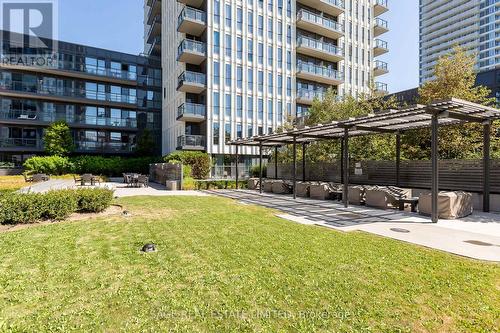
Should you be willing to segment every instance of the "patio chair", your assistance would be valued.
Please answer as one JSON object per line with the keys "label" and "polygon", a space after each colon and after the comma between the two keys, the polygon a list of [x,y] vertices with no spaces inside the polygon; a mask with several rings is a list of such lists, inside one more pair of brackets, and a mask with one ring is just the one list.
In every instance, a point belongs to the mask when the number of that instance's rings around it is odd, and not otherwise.
{"label": "patio chair", "polygon": [[23,173],[23,175],[25,182],[29,183],[32,182],[33,182],[33,177],[28,175],[27,173]]}
{"label": "patio chair", "polygon": [[47,175],[45,174],[36,174],[31,178],[33,179],[32,182],[42,182],[47,181],[51,178]]}
{"label": "patio chair", "polygon": [[400,202],[403,199],[408,199],[410,196],[410,190],[394,187],[382,187],[376,186],[366,190],[366,205],[371,207],[383,209],[399,208]]}
{"label": "patio chair", "polygon": [[272,192],[276,194],[289,194],[293,193],[293,183],[288,181],[282,180],[277,180],[273,182],[272,183]]}
{"label": "patio chair", "polygon": [[267,193],[272,193],[273,191],[273,183],[277,180],[264,180],[263,183],[263,191]]}
{"label": "patio chair", "polygon": [[309,182],[298,182],[296,186],[297,186],[296,195],[299,197],[304,197],[306,198],[310,196],[310,188],[313,183]]}
{"label": "patio chair", "polygon": [[354,205],[361,205],[365,203],[366,187],[357,185],[358,186],[349,186],[348,194],[348,198],[349,202],[350,203]]}
{"label": "patio chair", "polygon": [[93,179],[93,175],[91,174],[83,174],[81,177],[81,186],[86,186],[87,182],[90,186],[92,186],[94,182]]}
{"label": "patio chair", "polygon": [[310,184],[310,198],[320,200],[326,200],[337,199],[341,198],[342,189],[340,184],[334,183],[327,183],[324,182],[316,184]]}
{"label": "patio chair", "polygon": [[[453,192],[440,192],[438,195],[438,216],[442,219],[456,219],[465,217],[473,213],[473,208],[472,195],[473,194],[461,191],[457,191]],[[430,216],[432,212],[432,194],[424,194],[419,197],[419,213],[422,215]]]}
{"label": "patio chair", "polygon": [[149,187],[149,176],[143,175],[139,175],[137,179],[137,186],[139,187],[143,186],[145,187]]}
{"label": "patio chair", "polygon": [[81,184],[82,180],[83,179],[79,176],[73,175],[73,177],[76,185],[77,184]]}

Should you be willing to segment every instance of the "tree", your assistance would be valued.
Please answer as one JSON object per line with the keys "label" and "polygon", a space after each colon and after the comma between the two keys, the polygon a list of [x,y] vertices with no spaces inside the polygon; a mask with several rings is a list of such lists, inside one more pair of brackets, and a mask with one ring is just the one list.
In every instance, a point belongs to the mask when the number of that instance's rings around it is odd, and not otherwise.
{"label": "tree", "polygon": [[55,122],[46,129],[44,136],[44,148],[46,153],[50,155],[61,156],[65,156],[71,153],[75,149],[74,145],[72,135],[69,127],[65,121],[59,121]]}
{"label": "tree", "polygon": [[151,131],[148,129],[144,129],[144,130],[139,136],[137,142],[136,150],[136,154],[139,156],[152,156],[154,153],[154,148],[155,144]]}
{"label": "tree", "polygon": [[[463,48],[456,46],[451,53],[443,56],[438,61],[434,70],[435,79],[424,83],[419,89],[419,103],[428,104],[437,100],[453,98],[457,98],[485,105],[492,105],[496,102],[494,98],[490,98],[491,92],[486,86],[476,86],[476,74],[475,69],[476,55],[467,53]],[[475,124],[460,124],[462,125],[444,127],[440,129],[440,137],[439,141],[440,151],[440,157],[444,159],[463,159],[480,158],[482,150],[482,132],[481,125]],[[403,136],[402,157],[409,159],[430,159],[430,129],[409,131]],[[492,155],[497,157],[500,153],[499,139],[492,135]],[[493,124],[492,129],[492,134],[496,132],[499,124]]]}

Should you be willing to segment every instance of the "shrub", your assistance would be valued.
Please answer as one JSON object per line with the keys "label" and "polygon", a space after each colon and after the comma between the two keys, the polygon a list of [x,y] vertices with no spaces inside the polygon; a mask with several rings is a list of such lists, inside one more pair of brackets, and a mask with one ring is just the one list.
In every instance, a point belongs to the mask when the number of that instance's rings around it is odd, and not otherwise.
{"label": "shrub", "polygon": [[179,160],[183,165],[189,165],[191,168],[191,174],[193,178],[198,179],[205,179],[209,176],[211,166],[210,163],[210,158],[208,154],[202,152],[185,151],[181,152],[175,152],[168,155],[164,157],[164,161],[168,163],[174,163]]}
{"label": "shrub", "polygon": [[74,190],[54,190],[42,195],[41,205],[42,215],[41,217],[45,219],[62,220],[66,219],[68,216],[77,211],[78,205],[77,201],[77,197]]}
{"label": "shrub", "polygon": [[73,169],[73,165],[71,161],[66,157],[54,156],[48,156],[42,157],[37,156],[27,159],[24,163],[24,167],[27,172],[34,173],[43,173],[53,175],[61,175],[69,172]]}
{"label": "shrub", "polygon": [[0,195],[0,224],[24,224],[33,223],[45,219],[62,220],[66,218],[71,214],[78,211],[83,212],[100,212],[109,207],[113,199],[113,191],[106,189],[89,189],[69,190],[57,190],[48,192],[43,194],[29,193],[12,193]]}
{"label": "shrub", "polygon": [[[255,165],[250,169],[250,173],[251,177],[256,177],[256,178],[260,177],[260,167],[259,165]],[[262,169],[263,177],[266,178],[267,176],[267,166],[263,164]]]}
{"label": "shrub", "polygon": [[74,166],[73,171],[75,173],[81,174],[85,173],[100,174],[112,177],[113,176],[120,176],[124,173],[134,173],[149,174],[149,165],[155,163],[159,162],[160,158],[156,157],[123,158],[119,157],[84,156],[70,158]]}
{"label": "shrub", "polygon": [[95,189],[90,188],[86,189],[78,189],[76,192],[77,201],[78,205],[78,211],[82,212],[86,212],[95,213],[102,212],[110,206],[113,199],[113,191],[109,189],[99,188]]}

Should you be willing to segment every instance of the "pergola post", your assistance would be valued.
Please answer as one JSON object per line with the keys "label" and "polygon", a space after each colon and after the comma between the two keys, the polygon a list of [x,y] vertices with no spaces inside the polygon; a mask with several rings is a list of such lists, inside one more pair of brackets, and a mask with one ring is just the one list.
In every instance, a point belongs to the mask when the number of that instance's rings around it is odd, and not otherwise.
{"label": "pergola post", "polygon": [[349,143],[349,129],[345,127],[344,131],[343,146],[343,199],[344,206],[347,208],[349,205],[348,196],[349,174],[349,147],[348,149]]}
{"label": "pergola post", "polygon": [[396,186],[399,187],[401,186],[400,175],[401,152],[401,137],[400,133],[397,133],[396,136]]}
{"label": "pergola post", "polygon": [[340,157],[341,155],[340,162],[340,171],[341,179],[340,181],[342,185],[344,182],[344,138],[341,139],[340,152]]}
{"label": "pergola post", "polygon": [[439,120],[439,116],[438,112],[434,111],[432,115],[431,128],[431,162],[432,166],[431,169],[432,183],[431,187],[432,203],[432,209],[431,218],[433,223],[437,223],[439,219],[438,205],[439,185],[439,147],[438,142]]}
{"label": "pergola post", "polygon": [[303,143],[302,152],[302,181],[305,182],[306,180],[306,151],[307,143]]}
{"label": "pergola post", "polygon": [[490,155],[490,143],[491,123],[490,121],[486,121],[483,126],[483,212],[490,212],[490,170],[491,166]]}
{"label": "pergola post", "polygon": [[293,178],[293,198],[296,199],[296,178],[296,166],[297,168],[296,161],[297,157],[296,144],[296,138],[297,137],[293,136]]}
{"label": "pergola post", "polygon": [[236,189],[239,189],[239,172],[238,168],[239,158],[239,145],[236,145],[236,165],[235,169],[236,175]]}
{"label": "pergola post", "polygon": [[275,177],[274,177],[277,181],[278,177],[278,146],[275,146],[274,152],[275,158],[274,157],[275,166],[274,164],[275,170]]}
{"label": "pergola post", "polygon": [[262,146],[262,142],[260,142],[259,145],[259,151],[260,155],[259,162],[259,173],[260,171],[259,178],[259,189],[261,195],[263,192],[263,169],[262,171],[263,165],[263,155]]}

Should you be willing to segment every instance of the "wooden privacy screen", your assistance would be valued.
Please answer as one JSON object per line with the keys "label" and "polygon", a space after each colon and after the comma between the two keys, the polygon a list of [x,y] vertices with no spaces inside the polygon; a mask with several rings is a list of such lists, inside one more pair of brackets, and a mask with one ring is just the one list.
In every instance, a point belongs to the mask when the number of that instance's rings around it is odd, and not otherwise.
{"label": "wooden privacy screen", "polygon": [[[473,192],[482,192],[483,188],[482,174],[483,170],[482,160],[440,160],[439,165],[439,189],[444,190],[461,190]],[[379,185],[396,185],[396,161],[365,161],[350,163],[350,178],[349,183],[354,184]],[[431,161],[401,161],[400,172],[400,187],[431,189]],[[322,163],[306,164],[306,180],[313,181],[323,181],[340,182],[340,162]],[[491,168],[490,179],[491,193],[500,193],[500,160],[491,160]],[[278,164],[278,179],[292,179],[292,163],[288,164]],[[267,167],[268,178],[274,178],[274,164],[270,163]],[[299,160],[297,164],[297,179],[302,181],[302,164]]]}

